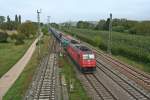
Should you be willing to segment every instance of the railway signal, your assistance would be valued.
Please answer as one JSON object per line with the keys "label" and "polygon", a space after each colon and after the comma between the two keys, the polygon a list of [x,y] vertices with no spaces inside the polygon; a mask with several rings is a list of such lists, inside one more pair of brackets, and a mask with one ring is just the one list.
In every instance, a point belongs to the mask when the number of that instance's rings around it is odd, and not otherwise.
{"label": "railway signal", "polygon": [[37,34],[38,38],[38,56],[40,59],[40,41],[41,35],[40,37],[41,33],[40,22],[40,18],[41,8],[39,12],[39,10],[37,10],[37,15],[38,27],[38,36]]}
{"label": "railway signal", "polygon": [[112,14],[110,13],[109,28],[109,32],[108,43],[107,51],[110,55],[111,54],[111,50],[112,40]]}

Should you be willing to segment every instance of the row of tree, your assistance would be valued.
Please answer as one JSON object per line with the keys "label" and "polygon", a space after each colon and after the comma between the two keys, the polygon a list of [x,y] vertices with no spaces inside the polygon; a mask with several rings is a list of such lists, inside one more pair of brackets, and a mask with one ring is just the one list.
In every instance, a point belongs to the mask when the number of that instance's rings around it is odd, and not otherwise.
{"label": "row of tree", "polygon": [[[112,20],[112,29],[113,31],[122,32],[127,32],[133,34],[139,34],[146,35],[150,35],[150,21],[138,21],[123,19],[118,19],[116,18]],[[92,22],[85,21],[81,21],[77,22],[76,27],[79,28],[93,29],[96,30],[107,30],[105,31],[109,30],[109,26],[110,20],[109,18],[106,20],[101,20],[96,24],[90,23]]]}
{"label": "row of tree", "polygon": [[11,20],[11,19],[8,15],[5,19],[5,16],[0,16],[0,29],[7,30],[16,30],[21,23],[21,15],[15,15],[15,20]]}
{"label": "row of tree", "polygon": [[[12,41],[13,39],[15,42],[15,44],[23,44],[25,39],[30,38],[31,38],[35,37],[38,29],[38,24],[35,22],[27,21],[22,23],[21,20],[21,15],[15,15],[15,19],[13,20],[12,21],[8,15],[6,18],[4,16],[0,16],[0,29],[4,30],[0,32],[0,42],[7,42],[7,38],[10,37]],[[17,34],[8,35],[7,32],[7,30],[16,30],[17,32]]]}
{"label": "row of tree", "polygon": [[15,44],[23,44],[25,39],[27,39],[35,37],[38,29],[38,27],[37,23],[29,21],[27,21],[25,22],[20,24],[17,29],[16,31],[19,33],[15,34],[7,35],[9,34],[5,31],[0,32],[0,42],[8,42],[7,39],[8,41],[8,37],[10,37],[10,39],[15,41]]}

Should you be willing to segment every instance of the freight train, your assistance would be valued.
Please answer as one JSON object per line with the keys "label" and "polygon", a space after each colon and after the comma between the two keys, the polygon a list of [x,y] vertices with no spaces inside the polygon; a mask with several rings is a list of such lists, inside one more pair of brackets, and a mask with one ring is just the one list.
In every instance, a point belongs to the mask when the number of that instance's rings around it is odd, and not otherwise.
{"label": "freight train", "polygon": [[51,31],[53,34],[57,39],[63,46],[66,50],[69,55],[76,64],[77,65],[79,70],[84,73],[94,73],[92,72],[96,71],[96,61],[94,52],[84,45],[80,43],[80,41],[70,36],[58,31],[54,29],[51,29]]}

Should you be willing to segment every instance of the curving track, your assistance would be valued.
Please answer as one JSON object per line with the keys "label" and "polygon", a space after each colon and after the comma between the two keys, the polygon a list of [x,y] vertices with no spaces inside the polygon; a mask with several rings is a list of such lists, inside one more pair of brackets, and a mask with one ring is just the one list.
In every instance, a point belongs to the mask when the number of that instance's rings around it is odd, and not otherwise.
{"label": "curving track", "polygon": [[135,82],[141,86],[145,89],[149,91],[150,91],[150,75],[143,72],[137,69],[132,66],[126,64],[116,59],[111,57],[111,56],[106,54],[99,50],[98,50],[86,43],[83,44],[85,44],[90,48],[91,48],[95,51],[97,59],[101,59],[104,63],[105,62],[114,67],[114,69],[118,70],[119,71]]}
{"label": "curving track", "polygon": [[131,66],[125,64],[115,59],[108,55],[104,54],[104,53],[97,50],[91,46],[90,47],[87,43],[86,45],[90,48],[94,49],[95,53],[96,53],[97,67],[97,71],[93,74],[84,74],[80,73],[74,66],[76,73],[77,77],[80,79],[85,89],[90,96],[92,100],[150,100],[150,94],[149,90],[150,84],[150,75],[143,73],[143,72],[136,69]]}
{"label": "curving track", "polygon": [[[87,84],[85,88],[89,88],[86,90],[90,91],[91,88],[90,87],[94,88],[91,91],[92,92],[94,91],[97,95],[100,98],[94,99],[97,100],[136,100],[150,100],[149,84],[150,79],[149,75],[142,72],[136,69],[132,68],[132,66],[129,66],[113,58],[108,55],[104,54],[104,53],[99,51],[94,48],[94,49],[96,53],[97,65],[97,73],[96,71],[93,75],[89,74],[82,76],[82,81],[84,77],[85,79],[83,80],[87,83],[82,82],[84,85]],[[93,47],[89,47],[93,49]],[[104,93],[104,95],[102,94],[100,93]],[[107,97],[109,98],[104,98]]]}

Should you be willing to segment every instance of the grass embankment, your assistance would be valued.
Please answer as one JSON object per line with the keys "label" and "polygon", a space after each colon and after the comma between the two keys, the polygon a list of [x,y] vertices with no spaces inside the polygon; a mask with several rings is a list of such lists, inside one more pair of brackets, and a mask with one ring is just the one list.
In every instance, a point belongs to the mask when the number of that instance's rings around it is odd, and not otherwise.
{"label": "grass embankment", "polygon": [[[37,48],[33,55],[31,59],[23,71],[19,77],[13,85],[6,94],[3,99],[4,100],[22,100],[32,80],[33,75],[39,63],[37,57],[38,59],[38,51]],[[41,54],[42,52],[41,56],[45,55],[48,51],[48,44],[50,39],[49,38],[51,37],[47,36],[44,36],[43,41],[43,43],[41,45]]]}
{"label": "grass embankment", "polygon": [[4,75],[17,61],[22,57],[33,41],[33,39],[30,39],[26,40],[24,44],[20,45],[14,45],[16,44],[12,41],[8,41],[7,43],[0,43],[0,76],[1,78],[3,74]]}
{"label": "grass embankment", "polygon": [[74,67],[73,63],[71,63],[67,60],[70,58],[66,57],[60,57],[60,62],[62,69],[62,71],[61,71],[63,75],[65,75],[66,80],[67,84],[68,91],[70,88],[69,89],[70,85],[70,81],[72,81],[74,88],[71,93],[70,91],[69,93],[69,100],[90,100],[87,95],[86,92],[83,87],[81,83],[80,84],[80,80],[77,79],[76,74],[73,67]]}
{"label": "grass embankment", "polygon": [[[126,33],[112,32],[112,54],[114,54],[116,56],[122,56],[123,59],[122,60],[136,66],[137,67],[136,65],[138,65],[138,68],[146,72],[149,72],[150,74],[150,41],[150,37],[146,36],[138,35],[134,35]],[[107,50],[108,36],[108,31],[101,31],[86,29],[80,29],[74,28],[66,29],[68,28],[63,28],[62,30],[67,33],[71,34],[72,35],[76,35],[76,37],[95,46],[96,46],[101,49],[105,51]],[[96,37],[100,39],[99,43],[94,43],[98,41],[94,39]],[[140,68],[139,66],[140,64]]]}

